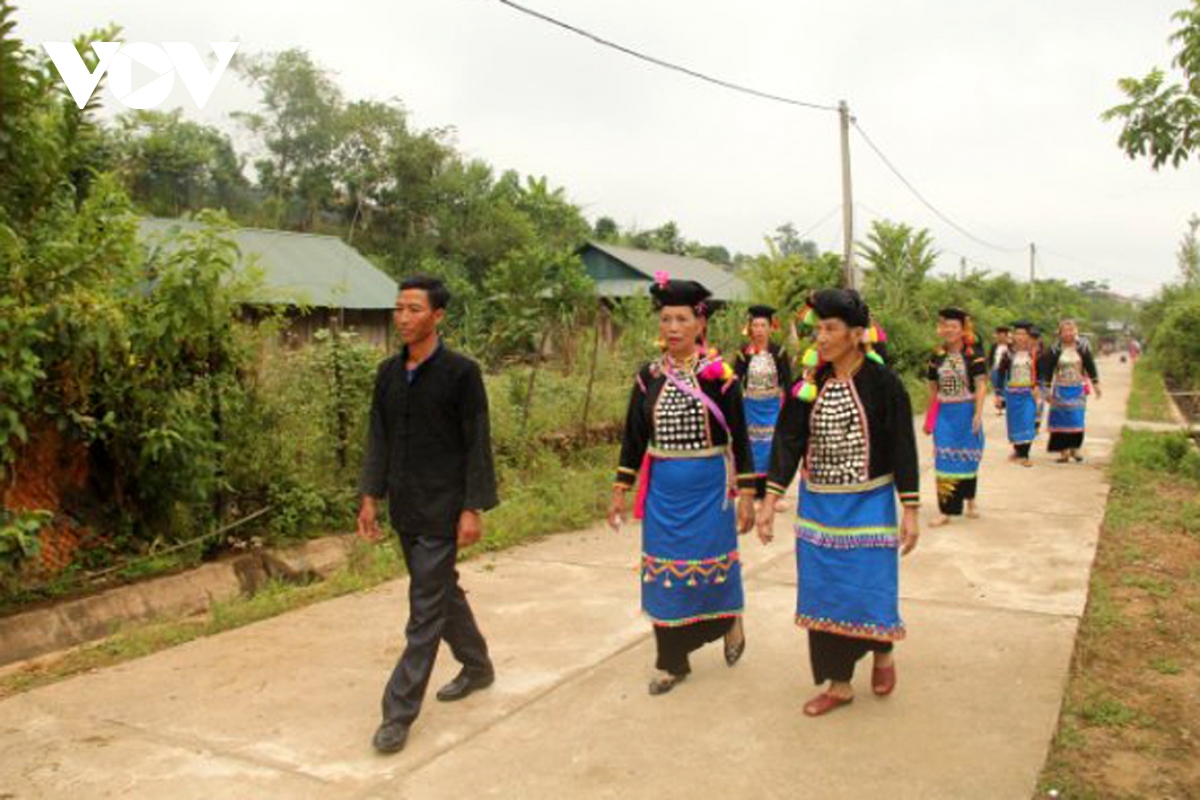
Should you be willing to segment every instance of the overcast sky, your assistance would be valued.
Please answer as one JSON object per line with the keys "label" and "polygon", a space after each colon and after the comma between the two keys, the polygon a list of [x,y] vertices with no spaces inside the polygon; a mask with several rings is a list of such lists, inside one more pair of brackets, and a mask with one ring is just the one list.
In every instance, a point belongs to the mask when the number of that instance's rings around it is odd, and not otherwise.
{"label": "overcast sky", "polygon": [[[982,268],[1028,275],[1028,242],[1038,243],[1038,272],[1057,278],[1108,280],[1118,290],[1147,295],[1176,275],[1175,252],[1189,215],[1200,210],[1200,164],[1156,173],[1116,148],[1118,125],[1099,120],[1101,111],[1121,101],[1116,80],[1170,64],[1170,14],[1186,0],[745,0],[521,0],[524,4],[651,55],[766,91],[829,105],[845,98],[863,129],[927,199],[978,238],[1017,252],[993,250],[954,231],[922,206],[855,134],[851,142],[858,234],[878,216],[930,228],[942,253],[941,268],[957,269],[961,255]],[[548,177],[594,218],[607,214],[624,226],[650,227],[675,219],[686,237],[750,253],[762,250],[762,237],[789,220],[823,248],[840,252],[838,116],[744,97],[634,60],[487,0],[274,1],[24,0],[18,12],[18,30],[29,43],[67,39],[110,21],[122,25],[126,41],[240,41],[243,53],[302,47],[333,72],[349,98],[400,99],[420,126],[454,126],[458,147],[497,166]],[[189,115],[235,131],[226,114],[254,102],[255,94],[228,72],[202,112],[177,84],[173,96]]]}

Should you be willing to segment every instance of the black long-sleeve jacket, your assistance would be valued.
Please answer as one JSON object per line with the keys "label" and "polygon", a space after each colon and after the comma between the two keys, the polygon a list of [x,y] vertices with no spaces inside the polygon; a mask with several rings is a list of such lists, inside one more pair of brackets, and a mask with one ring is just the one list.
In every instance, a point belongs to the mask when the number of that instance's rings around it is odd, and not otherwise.
{"label": "black long-sleeve jacket", "polygon": [[[654,361],[640,369],[630,396],[616,481],[618,485],[628,487],[635,484],[646,450],[655,444],[654,416],[655,406],[667,382],[660,361]],[[746,422],[740,385],[736,380],[729,383],[719,380],[699,379],[700,389],[721,411],[729,428],[728,434],[710,411],[706,411],[707,418],[706,447],[723,447],[730,445],[737,474],[737,484],[740,489],[753,489],[756,478]]]}
{"label": "black long-sleeve jacket", "polygon": [[407,350],[384,361],[378,370],[370,414],[366,453],[359,488],[364,495],[388,498],[390,516],[400,529],[453,535],[458,517],[464,509],[487,510],[498,504],[491,446],[487,396],[480,371],[473,361],[440,345],[432,355],[420,364],[410,377],[406,368]]}
{"label": "black long-sleeve jacket", "polygon": [[[792,383],[790,360],[785,350],[778,344],[771,342],[768,346],[768,351],[775,361],[780,389],[784,392],[790,391]],[[737,375],[743,386],[745,386],[751,358],[751,354],[743,350],[739,354],[734,366]]]}
{"label": "black long-sleeve jacket", "polygon": [[[919,506],[919,470],[912,409],[908,394],[899,377],[891,370],[870,360],[865,360],[852,377],[855,391],[861,405],[869,440],[868,479],[892,474],[901,503],[908,506]],[[810,418],[816,402],[805,402],[789,393],[780,415],[773,440],[767,490],[777,495],[783,495],[802,462],[807,460],[810,437]],[[827,364],[815,375],[819,390],[832,378],[832,368]]]}
{"label": "black long-sleeve jacket", "polygon": [[[1038,370],[1040,380],[1047,385],[1053,381],[1062,352],[1061,346],[1055,346],[1043,354]],[[1099,378],[1095,360],[1090,348],[1076,345],[1076,349],[1079,353],[1083,369],[1093,384],[1099,383]]]}

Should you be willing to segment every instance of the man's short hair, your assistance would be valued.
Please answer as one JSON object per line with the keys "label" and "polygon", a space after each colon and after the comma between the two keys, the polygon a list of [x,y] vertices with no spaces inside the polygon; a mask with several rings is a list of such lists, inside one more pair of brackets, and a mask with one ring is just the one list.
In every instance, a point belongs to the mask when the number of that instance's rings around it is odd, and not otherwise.
{"label": "man's short hair", "polygon": [[445,309],[449,303],[451,298],[450,292],[441,279],[427,274],[419,274],[404,278],[400,285],[400,291],[411,290],[422,290],[426,292],[430,305],[433,310]]}

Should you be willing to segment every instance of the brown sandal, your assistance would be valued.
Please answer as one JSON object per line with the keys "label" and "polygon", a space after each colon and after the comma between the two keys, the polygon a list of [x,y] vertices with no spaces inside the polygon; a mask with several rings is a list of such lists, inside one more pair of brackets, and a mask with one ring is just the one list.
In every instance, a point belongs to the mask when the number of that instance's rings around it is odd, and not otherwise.
{"label": "brown sandal", "polygon": [[840,698],[827,693],[821,693],[807,702],[803,708],[805,715],[812,717],[817,717],[822,716],[838,708],[849,704],[853,702],[853,696],[846,698]]}

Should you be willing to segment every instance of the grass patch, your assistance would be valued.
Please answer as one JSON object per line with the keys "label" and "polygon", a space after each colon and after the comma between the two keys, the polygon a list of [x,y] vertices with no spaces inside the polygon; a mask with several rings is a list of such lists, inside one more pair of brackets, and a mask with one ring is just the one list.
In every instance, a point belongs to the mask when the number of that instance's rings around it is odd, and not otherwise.
{"label": "grass patch", "polygon": [[[272,580],[254,595],[215,603],[204,617],[141,623],[125,626],[106,639],[0,677],[0,699],[72,676],[138,658],[164,649],[269,618],[316,603],[376,586],[404,574],[403,561],[394,537],[385,537],[378,545],[356,541],[346,564],[322,581],[301,586]],[[562,459],[549,454],[529,463],[526,470],[501,476],[503,504],[485,517],[483,542],[461,554],[463,560],[483,552],[494,552],[551,533],[585,527],[603,515],[616,459],[616,447],[610,445],[587,448]]]}
{"label": "grass patch", "polygon": [[1177,659],[1171,658],[1160,658],[1154,659],[1150,662],[1151,668],[1156,672],[1163,675],[1178,675],[1183,672],[1183,668],[1181,664]]}
{"label": "grass patch", "polygon": [[1111,469],[1112,487],[1091,580],[1088,604],[1080,626],[1058,729],[1039,782],[1038,797],[1054,795],[1062,800],[1200,796],[1200,773],[1191,767],[1200,759],[1200,675],[1194,643],[1200,638],[1200,538],[1191,533],[1200,483],[1194,447],[1183,436],[1125,430],[1117,447]]}
{"label": "grass patch", "polygon": [[1139,719],[1138,713],[1125,704],[1114,698],[1106,696],[1100,696],[1087,699],[1077,710],[1077,716],[1088,725],[1104,727],[1125,727],[1135,724]]}
{"label": "grass patch", "polygon": [[1128,418],[1132,420],[1169,423],[1175,421],[1170,409],[1170,405],[1162,375],[1147,359],[1140,359],[1134,364],[1132,385],[1127,408]]}

